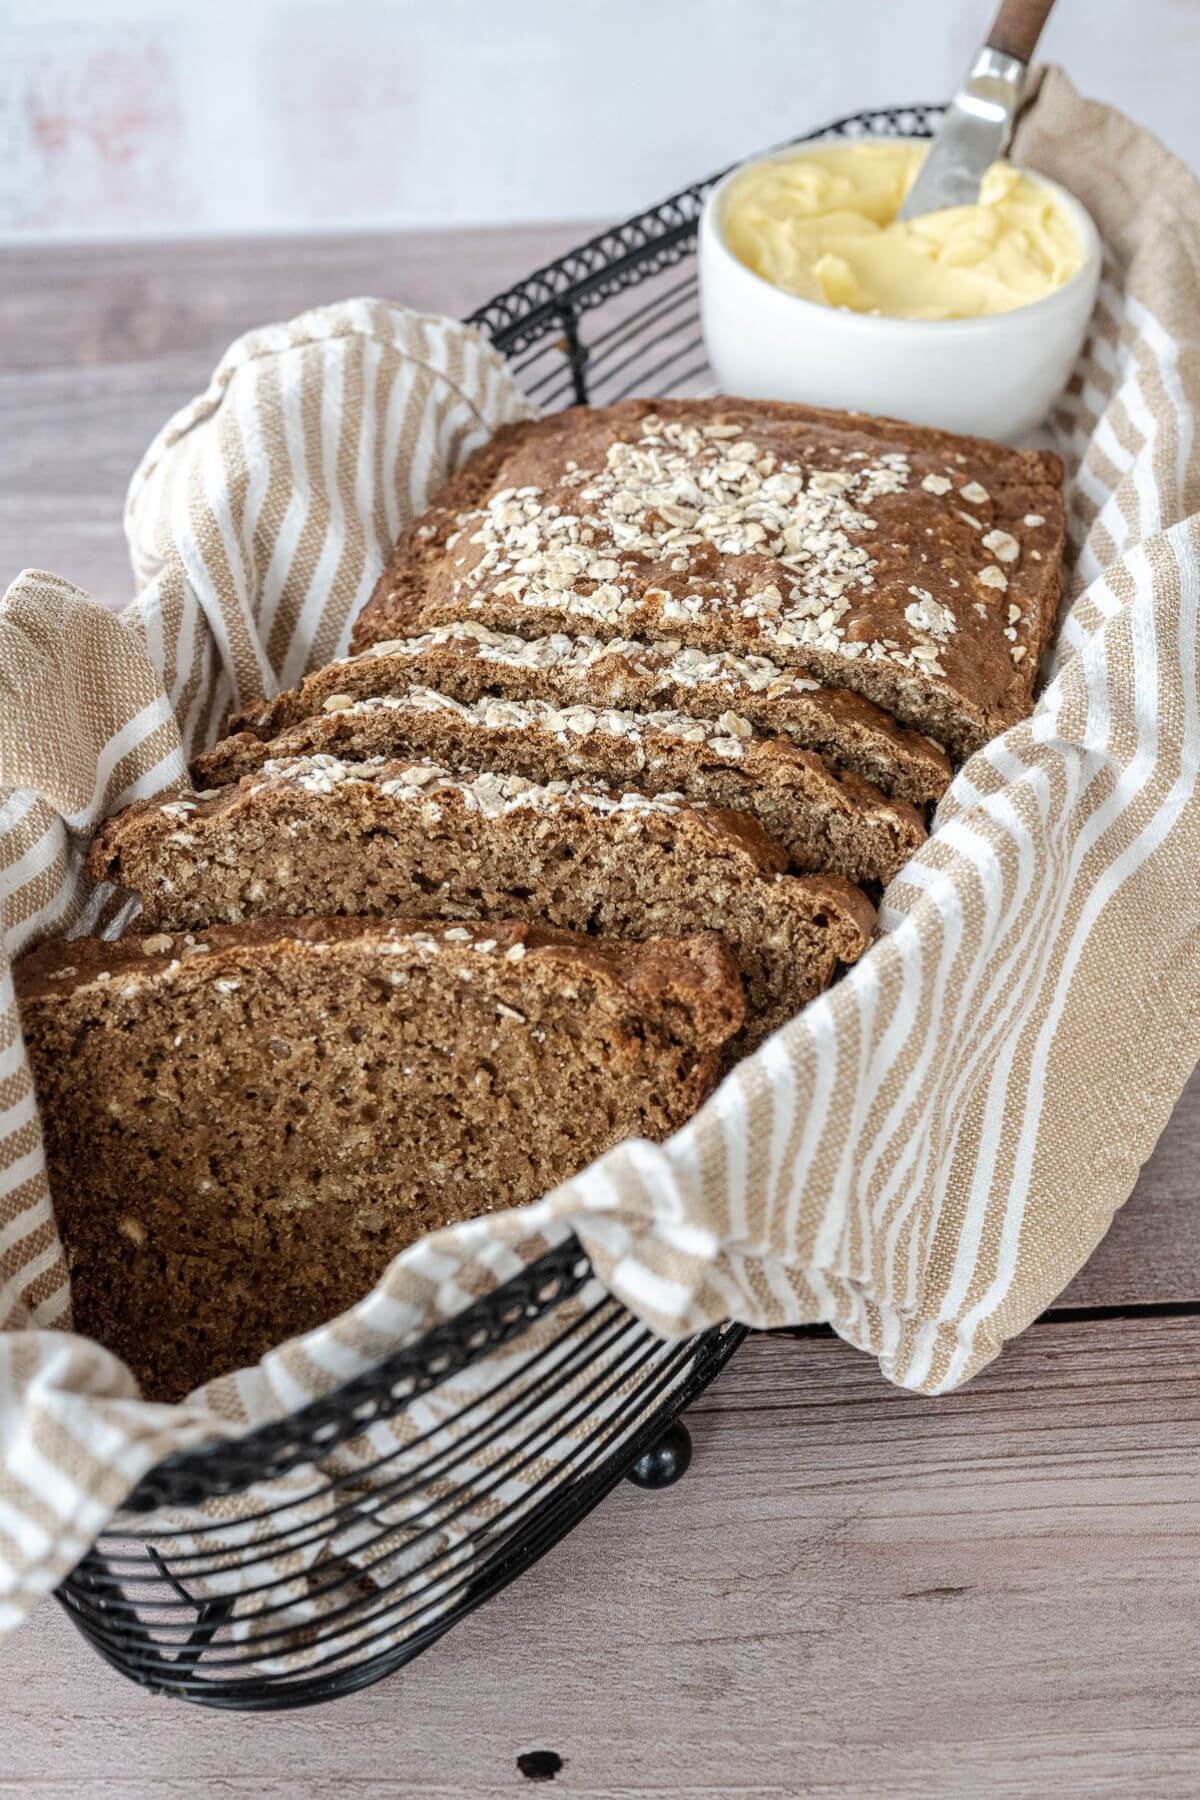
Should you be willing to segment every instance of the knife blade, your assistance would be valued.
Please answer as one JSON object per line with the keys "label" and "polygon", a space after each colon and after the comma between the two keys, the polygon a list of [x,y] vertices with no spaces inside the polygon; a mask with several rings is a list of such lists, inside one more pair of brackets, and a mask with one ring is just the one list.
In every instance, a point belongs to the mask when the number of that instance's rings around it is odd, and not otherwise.
{"label": "knife blade", "polygon": [[926,157],[898,215],[902,221],[945,208],[977,203],[982,180],[991,164],[1003,155],[1010,139],[1027,64],[1006,53],[986,46],[981,50],[950,105],[943,126]]}

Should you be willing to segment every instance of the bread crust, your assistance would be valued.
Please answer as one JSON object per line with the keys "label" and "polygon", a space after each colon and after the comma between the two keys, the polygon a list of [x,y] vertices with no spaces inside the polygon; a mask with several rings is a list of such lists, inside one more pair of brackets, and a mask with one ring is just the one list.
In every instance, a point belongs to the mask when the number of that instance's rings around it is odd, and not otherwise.
{"label": "bread crust", "polygon": [[[706,652],[678,643],[618,639],[610,644],[586,634],[525,639],[469,621],[456,621],[408,639],[382,640],[357,655],[323,666],[272,701],[257,699],[233,713],[225,728],[230,737],[249,733],[265,742],[343,702],[398,692],[411,685],[427,686],[466,703],[486,698],[543,700],[650,711],[666,707],[709,720],[732,710],[764,735],[776,734],[817,753],[834,770],[859,774],[886,794],[922,809],[937,803],[950,781],[953,769],[944,750],[922,733],[905,730],[877,706],[848,690],[825,687],[793,668],[725,652]],[[196,771],[197,785],[206,786],[210,765],[202,762]]]}
{"label": "bread crust", "polygon": [[536,965],[567,973],[576,969],[624,986],[646,1001],[685,1000],[711,1022],[704,1034],[705,1046],[720,1045],[740,1027],[744,1014],[741,979],[733,956],[715,931],[636,943],[592,938],[521,920],[495,920],[484,926],[462,921],[457,937],[447,940],[444,920],[286,917],[210,926],[174,933],[133,932],[120,939],[51,939],[19,958],[12,973],[19,1006],[61,995],[95,983],[97,976],[155,980],[187,963],[198,981],[218,979],[226,963],[239,960],[239,953],[269,950],[284,959],[318,948],[345,944],[384,947],[391,957],[410,940],[422,940],[419,953],[461,956],[488,943],[501,958],[520,945],[526,974]]}
{"label": "bread crust", "polygon": [[[1029,712],[1038,662],[1058,618],[1065,525],[1060,458],[888,420],[776,403],[719,398],[705,401],[632,400],[606,408],[580,408],[504,428],[403,535],[354,631],[354,650],[464,618],[523,635],[559,631],[664,640],[784,661],[829,684],[850,688],[963,757]],[[667,489],[689,496],[682,509],[662,514]],[[750,473],[745,484],[731,472],[740,457]]]}

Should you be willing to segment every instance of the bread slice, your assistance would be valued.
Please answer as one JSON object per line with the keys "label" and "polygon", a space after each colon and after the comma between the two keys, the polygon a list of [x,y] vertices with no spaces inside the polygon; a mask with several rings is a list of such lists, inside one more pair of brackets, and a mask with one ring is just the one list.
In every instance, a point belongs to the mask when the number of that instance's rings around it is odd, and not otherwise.
{"label": "bread slice", "polygon": [[641,713],[532,699],[460,701],[432,689],[415,687],[353,701],[297,723],[266,744],[251,733],[236,734],[197,759],[192,772],[198,788],[213,788],[252,773],[269,760],[324,753],[348,760],[427,755],[444,765],[466,766],[522,775],[537,781],[576,778],[655,794],[671,793],[749,814],[783,847],[798,870],[839,874],[853,881],[887,883],[926,838],[923,821],[906,802],[889,800],[858,775],[835,776],[819,758],[784,739],[758,736],[744,717],[728,712],[715,722],[672,710]]}
{"label": "bread slice", "polygon": [[718,929],[731,947],[747,981],[748,1023],[733,1048],[741,1055],[824,988],[840,963],[854,962],[868,942],[875,911],[862,891],[837,877],[788,876],[786,856],[749,817],[664,796],[613,793],[575,781],[540,785],[516,776],[448,770],[430,762],[345,763],[321,756],[276,762],[205,799],[139,803],[104,824],[87,859],[92,879],[112,881],[138,894],[148,923],[181,930],[210,921],[238,922],[260,915],[374,915],[486,920],[521,917],[563,928],[635,940]]}
{"label": "bread slice", "polygon": [[632,946],[575,937],[527,924],[372,923],[360,920],[289,920],[108,942],[92,939],[48,944],[17,965],[17,992],[42,1113],[53,1201],[71,1267],[76,1329],[101,1340],[131,1365],[149,1396],[168,1400],[331,1317],[364,1294],[403,1245],[444,1224],[536,1198],[629,1135],[661,1139],[687,1120],[715,1082],[721,1048],[742,1023],[740,980],[730,954],[714,934]]}
{"label": "bread slice", "polygon": [[830,685],[850,688],[962,757],[1029,712],[1038,661],[1052,633],[1058,609],[1065,533],[1061,462],[1050,452],[1024,451],[887,420],[767,402],[722,398],[707,400],[634,400],[599,409],[580,408],[504,429],[447,487],[436,505],[404,534],[354,632],[354,650],[469,617],[496,630],[678,641],[703,650],[766,657]]}
{"label": "bread slice", "polygon": [[550,700],[563,707],[670,709],[713,721],[730,712],[745,718],[760,735],[779,735],[818,754],[833,769],[862,775],[885,794],[923,809],[938,802],[953,774],[947,754],[924,734],[901,729],[886,713],[850,690],[828,688],[798,671],[763,659],[679,644],[558,634],[527,640],[465,619],[406,639],[381,640],[357,655],[323,666],[272,702],[255,701],[232,717],[227,730],[269,741],[304,720],[352,702],[400,691],[410,685],[430,687],[466,704],[486,698]]}

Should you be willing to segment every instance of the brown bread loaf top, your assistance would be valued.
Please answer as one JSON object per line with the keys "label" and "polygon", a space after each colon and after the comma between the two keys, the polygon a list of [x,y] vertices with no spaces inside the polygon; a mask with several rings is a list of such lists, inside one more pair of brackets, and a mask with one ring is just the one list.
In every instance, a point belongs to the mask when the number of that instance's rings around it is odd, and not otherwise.
{"label": "brown bread loaf top", "polygon": [[534,1199],[631,1134],[661,1139],[685,1122],[714,1084],[721,1048],[742,1023],[741,984],[730,954],[713,934],[634,946],[583,940],[528,924],[375,923],[349,919],[268,921],[178,936],[52,942],[17,964],[16,987],[44,1123],[51,1190],[72,1273],[75,1326],[128,1360],[150,1397],[170,1399],[338,1313],[369,1289],[398,1250],[426,1231],[488,1210]]}
{"label": "brown bread loaf top", "polygon": [[702,401],[630,400],[609,408],[581,408],[505,428],[445,489],[438,503],[404,534],[353,634],[354,649],[466,617],[506,632],[581,631],[600,638],[676,639],[702,649],[761,655],[863,695],[963,757],[1029,711],[1039,658],[1052,633],[1058,609],[1065,526],[1059,458],[885,420],[767,402],[720,398]]}
{"label": "brown bread loaf top", "polygon": [[526,917],[562,928],[637,940],[712,929],[725,936],[746,978],[750,1020],[735,1047],[741,1055],[825,988],[840,963],[854,962],[868,943],[875,910],[862,891],[836,876],[787,876],[785,855],[751,818],[671,797],[613,793],[579,782],[534,783],[517,776],[444,769],[428,761],[345,764],[330,756],[277,762],[208,798],[139,803],[103,825],[87,862],[92,879],[112,881],[138,894],[148,923],[183,929],[212,920],[238,922],[260,915],[361,915],[484,919]]}
{"label": "brown bread loaf top", "polygon": [[576,777],[612,788],[634,787],[650,794],[671,793],[751,815],[786,850],[795,868],[886,885],[927,837],[921,817],[903,801],[891,801],[857,775],[836,776],[815,756],[784,739],[758,736],[745,718],[727,711],[715,722],[672,710],[643,713],[533,700],[460,701],[429,688],[409,688],[398,693],[367,697],[301,721],[267,743],[251,733],[236,734],[197,759],[192,774],[201,790],[238,780],[272,760],[324,753],[348,760],[430,756],[443,765],[477,767],[543,781]]}
{"label": "brown bread loaf top", "polygon": [[556,634],[529,640],[464,619],[406,639],[381,640],[354,656],[326,665],[272,701],[254,701],[230,718],[228,732],[270,740],[302,721],[351,702],[400,691],[410,684],[430,687],[465,703],[491,697],[650,711],[664,707],[712,720],[732,710],[764,735],[777,734],[820,754],[832,768],[860,774],[888,795],[922,808],[939,801],[953,773],[945,752],[923,733],[905,730],[878,707],[846,689],[826,688],[809,676],[761,657],[746,657],[679,644]]}

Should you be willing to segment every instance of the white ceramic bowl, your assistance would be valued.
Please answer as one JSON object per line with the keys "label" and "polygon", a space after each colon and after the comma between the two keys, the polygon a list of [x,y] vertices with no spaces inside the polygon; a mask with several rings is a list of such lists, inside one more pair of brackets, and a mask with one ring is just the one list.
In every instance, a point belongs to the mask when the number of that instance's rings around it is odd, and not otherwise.
{"label": "white ceramic bowl", "polygon": [[[1095,225],[1082,205],[1061,186],[1032,171],[1023,172],[1053,194],[1079,234],[1085,252],[1082,267],[1066,284],[1046,298],[999,315],[961,320],[931,321],[881,317],[828,307],[783,291],[749,269],[728,248],[721,224],[727,189],[738,168],[711,192],[701,218],[698,252],[701,316],[708,358],[724,392],[754,398],[769,398],[892,416],[912,422],[1011,442],[1025,438],[1043,421],[1066,382],[1080,350],[1095,301],[1101,267],[1101,245]],[[763,161],[794,157],[804,152],[793,147]]]}

